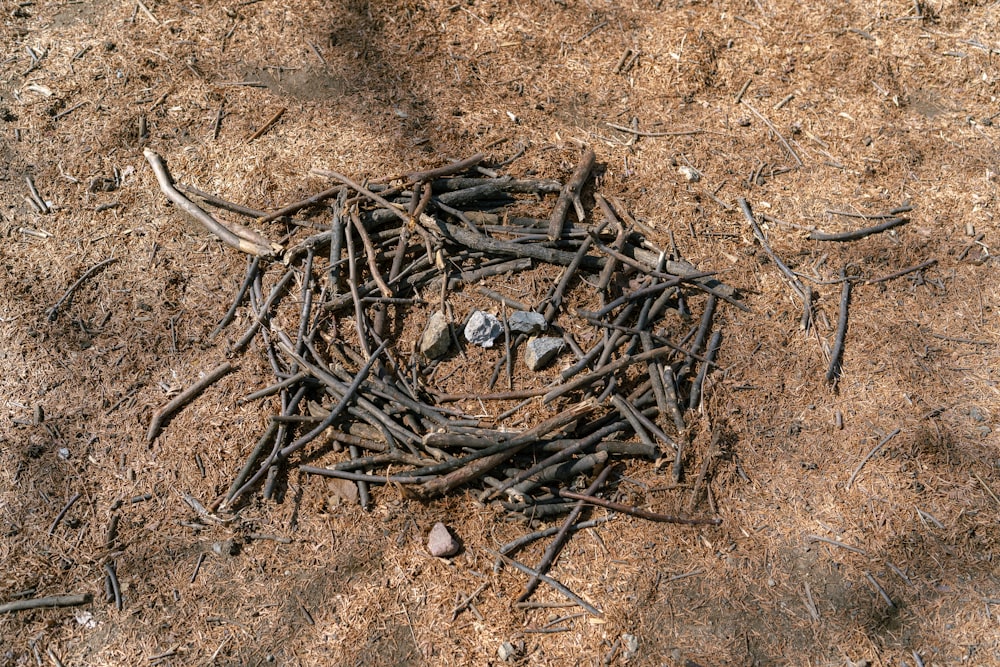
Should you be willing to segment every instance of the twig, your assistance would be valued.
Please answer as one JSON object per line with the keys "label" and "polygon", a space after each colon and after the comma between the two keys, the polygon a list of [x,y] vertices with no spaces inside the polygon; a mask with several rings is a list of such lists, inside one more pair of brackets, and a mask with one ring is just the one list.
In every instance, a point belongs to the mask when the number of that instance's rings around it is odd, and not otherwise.
{"label": "twig", "polygon": [[846,485],[846,489],[850,490],[856,478],[866,464],[892,439],[901,432],[901,428],[897,428],[881,440],[864,458],[858,465],[852,473]]}
{"label": "twig", "polygon": [[53,608],[78,606],[92,602],[92,593],[58,596],[50,596],[26,600],[20,600],[0,605],[0,614],[42,608]]}
{"label": "twig", "polygon": [[92,266],[84,272],[82,276],[70,286],[64,294],[47,312],[47,317],[49,321],[55,321],[58,316],[59,309],[72,298],[73,294],[85,281],[107,265],[117,262],[117,258],[112,257],[97,264]]}
{"label": "twig", "polygon": [[213,338],[219,334],[235,317],[236,311],[241,304],[247,292],[257,275],[259,269],[260,257],[254,257],[249,263],[244,281],[241,285],[233,302],[229,309],[209,336],[209,338]]}
{"label": "twig", "polygon": [[830,364],[826,376],[828,382],[836,384],[840,377],[842,370],[842,360],[848,321],[848,308],[850,300],[852,281],[846,277],[846,273],[842,269],[841,276],[843,283],[839,314],[834,347],[831,355]]}
{"label": "twig", "polygon": [[751,112],[767,125],[769,129],[773,132],[783,146],[799,167],[803,166],[803,162],[780,132],[776,128],[773,123],[760,113],[748,102],[744,99],[740,99],[741,103],[745,105]]}
{"label": "twig", "polygon": [[77,493],[69,499],[55,518],[48,531],[49,536],[53,535],[54,532],[69,510],[81,496],[81,493]]}
{"label": "twig", "polygon": [[257,219],[261,222],[269,222],[284,217],[286,217],[302,209],[315,205],[338,195],[344,189],[344,185],[338,185],[286,206],[276,211],[263,215]]}
{"label": "twig", "polygon": [[563,489],[558,493],[561,497],[578,500],[619,512],[656,522],[673,523],[687,525],[719,525],[723,522],[721,518],[683,517],[656,513],[596,497],[576,493]]}
{"label": "twig", "polygon": [[934,259],[931,259],[916,265],[906,268],[875,279],[870,279],[866,281],[866,284],[873,284],[885,282],[907,275],[907,274],[923,270],[932,266],[936,265],[938,260]]}
{"label": "twig", "polygon": [[[568,540],[571,528],[576,522],[584,508],[584,501],[579,501],[563,522],[557,535],[547,548],[537,567],[539,574],[546,574]],[[599,491],[609,477],[613,467],[607,465],[585,491],[586,495],[590,496]],[[537,587],[540,581],[537,577],[531,577],[518,597],[516,602],[524,602],[530,597]]]}
{"label": "twig", "polygon": [[558,240],[562,233],[562,229],[571,204],[575,207],[579,221],[583,222],[585,215],[580,197],[584,185],[590,175],[596,160],[596,155],[592,149],[586,148],[577,167],[572,176],[562,190],[550,216],[548,230],[548,238],[553,241]]}
{"label": "twig", "polygon": [[116,607],[117,610],[121,611],[123,607],[123,603],[120,585],[117,576],[115,568],[112,563],[105,563],[104,567],[106,574],[110,581]]}
{"label": "twig", "polygon": [[491,584],[487,581],[481,584],[477,589],[463,599],[453,610],[451,620],[454,621],[461,612],[468,608],[477,596]]}
{"label": "twig", "polygon": [[805,304],[807,296],[807,291],[805,287],[786,264],[781,260],[771,248],[759,225],[747,200],[743,198],[738,198],[738,204],[745,217],[750,224],[753,233],[764,250],[790,283],[793,289]]}
{"label": "twig", "polygon": [[481,162],[485,157],[483,153],[478,153],[470,157],[441,167],[424,171],[412,172],[405,176],[406,181],[410,183],[415,183],[423,181],[430,181],[440,177],[449,175],[460,172],[475,166]]}
{"label": "twig", "polygon": [[897,218],[891,218],[877,225],[852,231],[837,233],[827,233],[816,230],[809,233],[807,238],[811,240],[839,242],[847,242],[861,239],[874,234],[880,233],[904,224],[911,221],[907,218]]}
{"label": "twig", "polygon": [[[506,555],[520,549],[537,540],[557,534],[563,528],[560,526],[551,526],[551,527],[522,536],[504,545],[499,549],[500,553]],[[609,517],[604,516],[587,521],[574,524],[568,528],[569,532],[575,532],[600,525],[608,521]]]}
{"label": "twig", "polygon": [[[147,147],[143,153],[155,174],[160,188],[167,198],[189,215],[194,218],[225,243],[246,253],[266,258],[271,257],[282,248],[272,243],[260,235],[234,223],[228,223],[232,228],[225,226],[188,199],[176,189],[161,157]],[[255,238],[246,238],[244,234]]]}
{"label": "twig", "polygon": [[643,131],[628,127],[608,122],[604,124],[610,128],[640,137],[663,137],[686,136],[701,134],[706,131],[702,129],[697,129],[681,131],[667,131],[663,132]]}
{"label": "twig", "polygon": [[810,534],[805,536],[807,540],[813,542],[820,542],[862,555],[867,555],[863,549],[832,539],[818,535]]}
{"label": "twig", "polygon": [[179,394],[154,414],[147,432],[147,442],[152,443],[158,435],[164,423],[171,415],[197,396],[208,387],[232,371],[234,367],[228,362],[224,362],[193,385]]}
{"label": "twig", "polygon": [[550,586],[558,592],[584,609],[593,616],[602,617],[604,613],[581,598],[561,583],[547,575],[541,574],[531,568],[520,563],[498,552],[488,548],[484,548],[487,552],[528,575],[539,579]]}
{"label": "twig", "polygon": [[286,108],[282,107],[260,128],[249,137],[245,142],[249,144],[259,138],[276,124],[286,111]]}

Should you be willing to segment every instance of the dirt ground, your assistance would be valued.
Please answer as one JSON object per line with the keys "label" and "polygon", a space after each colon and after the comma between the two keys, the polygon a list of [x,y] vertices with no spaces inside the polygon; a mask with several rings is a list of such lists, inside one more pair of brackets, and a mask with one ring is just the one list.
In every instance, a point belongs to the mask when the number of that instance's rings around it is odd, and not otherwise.
{"label": "dirt ground", "polygon": [[[524,646],[511,665],[891,665],[1000,664],[1000,456],[995,421],[1000,411],[996,239],[1000,74],[1000,3],[944,0],[865,3],[481,0],[176,2],[0,0],[0,601],[91,592],[91,605],[0,615],[0,665],[489,665],[504,641]],[[572,539],[551,574],[606,612],[598,621],[570,608],[513,609],[523,577],[508,568],[496,573],[487,551],[529,530],[461,492],[423,505],[390,488],[376,490],[372,509],[329,504],[326,482],[290,472],[277,502],[253,496],[232,522],[204,526],[185,496],[209,505],[225,492],[276,406],[235,400],[273,381],[260,345],[230,359],[238,368],[171,421],[152,447],[144,439],[151,415],[175,391],[220,363],[250,321],[247,311],[219,338],[209,338],[243,277],[246,259],[168,205],[142,155],[144,146],[163,154],[177,180],[266,211],[330,186],[308,170],[328,167],[361,180],[432,167],[482,151],[494,165],[523,152],[504,172],[568,180],[583,142],[598,152],[600,191],[618,197],[669,246],[741,291],[749,312],[722,304],[715,322],[724,340],[700,410],[687,416],[694,438],[680,489],[653,463],[630,462],[619,498],[661,512],[683,511],[714,430],[728,434],[698,511],[718,510],[721,527],[666,526],[622,516]],[[816,327],[802,331],[800,303],[735,206],[741,196],[769,221],[764,230],[773,249],[816,294]],[[841,272],[872,280],[931,260],[937,262],[894,279],[854,285],[841,381],[833,388],[825,379],[839,311]],[[909,203],[907,225],[848,244],[808,240],[808,230],[844,231],[874,223],[830,211],[876,214]],[[448,562],[426,554],[426,534],[441,519],[465,542],[462,554]],[[48,311],[88,267],[116,258],[85,281],[52,321]],[[475,386],[495,358],[483,352],[452,383]],[[124,608],[105,600],[105,565],[115,564]],[[29,204],[27,176],[52,210],[44,215]],[[452,618],[454,607],[483,584],[474,607]],[[669,136],[636,136],[608,123],[653,133],[701,131]],[[251,143],[246,140],[282,108],[280,120]],[[532,565],[545,547],[538,543],[517,556]],[[106,539],[112,514],[120,515],[116,541]],[[693,167],[702,179],[690,183],[677,168]],[[534,600],[563,601],[543,587]]]}

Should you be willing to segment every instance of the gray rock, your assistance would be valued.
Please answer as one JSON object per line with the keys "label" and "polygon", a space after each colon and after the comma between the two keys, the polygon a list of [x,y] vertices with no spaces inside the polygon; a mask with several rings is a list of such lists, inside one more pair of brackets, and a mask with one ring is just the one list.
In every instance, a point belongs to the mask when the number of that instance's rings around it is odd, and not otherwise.
{"label": "gray rock", "polygon": [[502,643],[498,649],[498,655],[502,661],[507,662],[511,661],[517,658],[520,652],[518,648],[512,643],[508,641]]}
{"label": "gray rock", "polygon": [[562,350],[564,346],[564,342],[561,338],[547,337],[531,338],[525,347],[524,358],[526,364],[530,370],[535,371],[539,370],[545,366],[555,358]]}
{"label": "gray rock", "polygon": [[421,338],[419,347],[420,353],[431,359],[439,358],[448,351],[451,342],[448,319],[442,311],[436,311],[430,317],[426,328]]}
{"label": "gray rock", "polygon": [[634,635],[625,633],[621,635],[622,645],[622,657],[625,662],[628,662],[638,654],[639,644],[638,638]]}
{"label": "gray rock", "polygon": [[461,547],[460,543],[454,538],[448,528],[443,523],[439,522],[433,526],[428,538],[428,551],[433,556],[441,558],[447,558],[456,555]]}
{"label": "gray rock", "polygon": [[529,335],[533,335],[545,330],[547,326],[544,316],[540,313],[528,311],[518,311],[511,314],[508,319],[510,328],[512,332],[521,333]]}
{"label": "gray rock", "polygon": [[465,328],[464,334],[467,341],[473,344],[486,348],[491,348],[497,338],[503,331],[502,323],[493,315],[480,311],[474,311]]}

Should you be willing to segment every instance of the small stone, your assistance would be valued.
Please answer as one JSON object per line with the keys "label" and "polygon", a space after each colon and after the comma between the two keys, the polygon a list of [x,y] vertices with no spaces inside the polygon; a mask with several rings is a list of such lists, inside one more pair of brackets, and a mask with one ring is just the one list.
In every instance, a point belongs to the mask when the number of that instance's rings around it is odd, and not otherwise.
{"label": "small stone", "polygon": [[517,333],[521,333],[529,335],[534,335],[546,329],[547,325],[544,315],[540,313],[529,311],[518,311],[511,314],[508,320],[511,331]]}
{"label": "small stone", "polygon": [[433,526],[428,538],[428,551],[433,556],[441,558],[447,558],[456,555],[461,547],[460,543],[454,538],[449,530],[444,523],[438,522]]}
{"label": "small stone", "polygon": [[516,648],[509,642],[503,642],[498,649],[498,654],[501,660],[505,661],[509,661],[516,656]]}
{"label": "small stone", "polygon": [[636,656],[638,652],[639,644],[638,638],[634,635],[625,633],[621,635],[622,645],[622,656],[624,661],[627,662]]}
{"label": "small stone", "polygon": [[516,645],[508,641],[502,643],[498,649],[498,655],[502,661],[507,662],[517,659],[524,651],[524,645],[523,641],[519,641]]}
{"label": "small stone", "polygon": [[63,460],[68,460],[71,455],[69,448],[60,448],[57,453],[58,457]]}
{"label": "small stone", "polygon": [[561,338],[549,337],[532,338],[525,347],[524,360],[529,369],[533,371],[538,371],[554,359],[562,350],[564,346],[564,342]]}
{"label": "small stone", "polygon": [[700,181],[701,175],[695,168],[685,165],[678,168],[678,173],[687,181],[692,183]]}
{"label": "small stone", "polygon": [[503,331],[503,327],[500,321],[493,315],[480,311],[474,311],[465,328],[464,333],[466,340],[471,343],[486,348],[491,348],[497,338]]}
{"label": "small stone", "polygon": [[419,347],[421,354],[430,359],[435,359],[442,356],[448,351],[451,341],[449,327],[449,323],[445,314],[440,311],[436,311],[430,317],[426,328],[421,338]]}

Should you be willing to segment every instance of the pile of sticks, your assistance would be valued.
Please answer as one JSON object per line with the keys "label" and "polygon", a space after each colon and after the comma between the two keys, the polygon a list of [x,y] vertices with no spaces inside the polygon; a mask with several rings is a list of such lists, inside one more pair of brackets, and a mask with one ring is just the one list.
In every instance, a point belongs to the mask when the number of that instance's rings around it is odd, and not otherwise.
{"label": "pile of sticks", "polygon": [[[674,483],[682,478],[690,436],[684,413],[699,406],[707,373],[714,367],[722,335],[711,326],[719,300],[744,308],[731,286],[651,244],[652,229],[629,216],[621,202],[596,194],[590,217],[580,197],[595,165],[594,153],[586,149],[569,183],[507,177],[483,166],[482,154],[434,170],[409,173],[363,184],[335,172],[314,170],[334,182],[331,188],[269,214],[232,203],[190,187],[179,187],[202,202],[265,222],[281,221],[290,232],[278,243],[247,227],[214,217],[175,187],[159,155],[145,152],[165,195],[225,242],[250,254],[245,278],[215,334],[227,327],[248,301],[251,325],[230,347],[236,355],[258,340],[269,359],[275,382],[239,400],[243,403],[277,395],[281,405],[215,509],[234,508],[258,488],[271,498],[284,471],[295,465],[305,473],[355,481],[362,506],[370,504],[372,485],[395,485],[407,496],[426,500],[475,484],[480,501],[500,504],[510,513],[535,521],[568,514],[557,541],[565,539],[586,505],[599,505],[652,520],[689,524],[718,524],[717,517],[664,515],[611,501],[616,461],[641,457],[668,465]],[[472,291],[504,308],[541,313],[552,335],[561,335],[576,358],[547,386],[515,387],[512,366],[528,336],[506,329],[489,386],[506,372],[506,392],[447,395],[434,384],[435,371],[449,360],[431,360],[393,343],[393,327],[410,316],[424,319],[432,308],[451,313],[449,294]],[[545,264],[561,267],[561,273],[538,303],[522,303],[502,289],[512,274]],[[497,417],[474,416],[454,407],[465,400],[518,402]],[[597,291],[600,306],[593,311],[570,306],[566,294],[584,282]],[[514,212],[554,199],[548,217],[519,217]],[[571,333],[593,328],[597,342],[584,351]],[[537,415],[535,424],[519,430],[504,425],[514,415]],[[297,299],[301,306],[289,316],[276,317],[281,303]],[[149,440],[155,439],[169,412],[163,409],[150,427]],[[670,331],[664,316],[672,312],[671,322],[692,322],[681,332]],[[226,363],[207,377],[209,383],[231,369]],[[699,319],[689,313],[693,303],[705,304]],[[452,351],[465,345],[453,329]],[[547,565],[532,574],[536,584]],[[181,396],[170,412],[192,396]]]}

